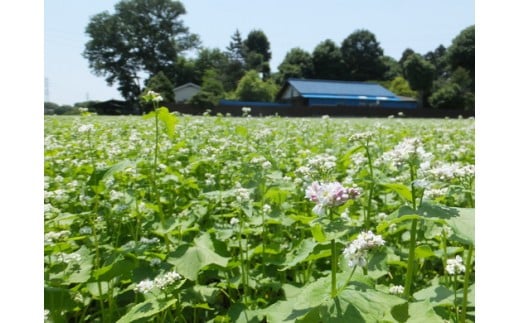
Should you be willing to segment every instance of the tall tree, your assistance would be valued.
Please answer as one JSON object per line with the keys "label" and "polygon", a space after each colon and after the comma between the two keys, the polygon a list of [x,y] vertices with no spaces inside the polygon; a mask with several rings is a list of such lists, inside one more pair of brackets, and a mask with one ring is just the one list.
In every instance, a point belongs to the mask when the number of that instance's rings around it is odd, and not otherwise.
{"label": "tall tree", "polygon": [[247,69],[254,69],[258,71],[263,73],[264,79],[269,76],[270,72],[269,62],[271,58],[270,44],[267,37],[263,31],[259,30],[252,30],[244,41],[243,43],[244,47],[244,52],[246,63]]}
{"label": "tall tree", "polygon": [[404,69],[407,81],[409,82],[411,89],[419,92],[419,106],[422,107],[425,101],[424,99],[426,95],[431,89],[433,84],[435,69],[433,65],[424,59],[421,55],[415,53],[408,56],[404,63]]}
{"label": "tall tree", "polygon": [[240,61],[244,62],[245,57],[244,50],[244,46],[242,38],[240,33],[238,29],[237,29],[233,35],[231,37],[231,41],[227,47],[226,48],[226,49],[229,54],[231,59]]}
{"label": "tall tree", "polygon": [[227,47],[225,53],[228,58],[228,62],[224,67],[223,72],[220,76],[222,79],[223,85],[226,91],[234,91],[236,88],[240,80],[244,75],[246,71],[245,58],[246,54],[242,37],[238,29],[237,29],[231,37],[231,41]]}
{"label": "tall tree", "polygon": [[331,40],[327,39],[316,46],[312,54],[312,58],[314,69],[313,78],[319,79],[340,80],[342,79],[344,66],[343,66],[340,48]]}
{"label": "tall tree", "polygon": [[435,79],[442,78],[446,78],[448,75],[447,52],[446,48],[442,45],[439,45],[434,51],[430,51],[423,56],[429,62],[435,67]]}
{"label": "tall tree", "polygon": [[279,72],[278,79],[280,84],[284,82],[287,78],[308,78],[312,77],[313,73],[313,64],[312,57],[309,53],[304,50],[300,48],[292,48],[286,55],[283,61],[278,67]]}
{"label": "tall tree", "polygon": [[398,62],[401,68],[403,76],[407,77],[406,76],[406,75],[404,67],[404,63],[409,56],[416,53],[410,48],[406,48],[403,52]]}
{"label": "tall tree", "polygon": [[141,91],[139,75],[151,76],[163,71],[168,78],[175,79],[176,71],[175,64],[179,55],[188,50],[198,47],[200,43],[198,36],[190,32],[179,17],[187,12],[181,2],[168,0],[127,0],[118,2],[115,6],[115,14],[110,14],[106,11],[92,17],[86,28],[86,33],[90,39],[86,44],[83,55],[89,62],[89,66],[96,75],[105,76],[108,84],[112,85],[117,82],[119,90],[124,98],[131,101],[136,101]]}
{"label": "tall tree", "polygon": [[219,78],[219,72],[214,69],[209,69],[205,71],[202,82],[201,90],[190,99],[190,103],[195,105],[203,109],[212,108],[218,105],[219,100],[224,97],[224,93],[225,93],[223,85]]}
{"label": "tall tree", "polygon": [[451,45],[448,49],[447,54],[447,58],[452,70],[455,71],[459,66],[467,70],[474,81],[475,77],[475,26],[473,25],[466,28],[459,33],[453,40]]}
{"label": "tall tree", "polygon": [[223,74],[226,66],[229,60],[226,54],[217,48],[212,49],[204,48],[199,50],[198,54],[194,61],[195,69],[194,82],[201,85],[203,77],[207,70],[211,69],[215,70],[219,74]]}
{"label": "tall tree", "polygon": [[235,94],[238,100],[249,101],[271,102],[273,101],[277,91],[277,87],[272,80],[264,81],[261,80],[256,70],[249,70],[240,81],[237,87]]}
{"label": "tall tree", "polygon": [[374,34],[367,30],[357,30],[348,36],[342,43],[341,49],[342,57],[346,70],[346,74],[345,76],[352,80],[359,81],[378,80],[382,80],[387,69],[386,65],[382,62],[383,50],[380,46]]}

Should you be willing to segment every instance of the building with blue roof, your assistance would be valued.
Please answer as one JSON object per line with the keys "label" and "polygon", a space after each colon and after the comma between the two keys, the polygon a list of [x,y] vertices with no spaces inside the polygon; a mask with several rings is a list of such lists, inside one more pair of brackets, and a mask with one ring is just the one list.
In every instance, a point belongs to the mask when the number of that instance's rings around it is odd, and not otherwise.
{"label": "building with blue roof", "polygon": [[339,106],[362,107],[378,107],[412,109],[417,108],[417,103],[414,99],[401,97],[398,96],[382,86],[376,83],[323,80],[299,79],[288,79],[279,92],[276,98],[277,101],[287,103],[312,107],[313,106]]}

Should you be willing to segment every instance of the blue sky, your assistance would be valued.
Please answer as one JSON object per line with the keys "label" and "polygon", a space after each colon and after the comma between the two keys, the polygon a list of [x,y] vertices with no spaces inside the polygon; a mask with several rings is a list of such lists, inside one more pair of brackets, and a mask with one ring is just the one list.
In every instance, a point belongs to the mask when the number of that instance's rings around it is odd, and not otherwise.
{"label": "blue sky", "polygon": [[[262,29],[270,42],[272,54],[271,69],[275,71],[290,48],[299,47],[310,52],[323,40],[330,39],[340,46],[342,41],[357,29],[367,29],[374,33],[386,55],[399,59],[403,51],[408,47],[422,54],[434,49],[441,44],[448,47],[461,30],[475,23],[475,4],[473,0],[444,0],[428,1],[406,0],[371,0],[357,1],[335,0],[307,1],[287,1],[273,0],[251,1],[228,0],[216,1],[191,0],[182,2],[188,13],[181,17],[192,33],[200,35],[203,46],[225,50],[234,31],[238,28],[244,39],[252,29]],[[121,98],[115,87],[109,87],[102,77],[94,76],[88,67],[88,62],[81,55],[88,39],[84,32],[91,16],[106,10],[113,14],[116,0],[44,0],[44,76],[47,80],[47,94],[44,99],[60,104],[70,104],[87,100],[103,100]]]}

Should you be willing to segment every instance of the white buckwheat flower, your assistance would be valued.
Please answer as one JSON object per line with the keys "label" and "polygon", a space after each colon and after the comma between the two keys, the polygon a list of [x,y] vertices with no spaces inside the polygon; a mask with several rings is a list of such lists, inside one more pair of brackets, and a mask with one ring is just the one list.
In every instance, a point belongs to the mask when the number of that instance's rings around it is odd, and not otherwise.
{"label": "white buckwheat flower", "polygon": [[160,289],[164,289],[175,282],[176,281],[182,279],[182,276],[175,271],[171,271],[161,276],[156,277],[153,282],[155,286],[156,286]]}
{"label": "white buckwheat flower", "polygon": [[348,200],[358,197],[360,193],[357,188],[345,188],[338,182],[324,183],[322,184],[315,181],[306,189],[305,197],[311,201],[316,203],[316,205],[312,211],[319,215],[324,215],[326,208],[342,205]]}
{"label": "white buckwheat flower", "polygon": [[138,283],[134,289],[139,292],[144,294],[149,292],[153,289],[154,285],[154,282],[148,279],[146,279]]}
{"label": "white buckwheat flower", "polygon": [[463,262],[462,258],[458,255],[454,258],[450,259],[447,260],[447,264],[445,270],[449,273],[447,274],[453,275],[461,273],[464,273],[466,268],[463,264]]}
{"label": "white buckwheat flower", "polygon": [[366,266],[367,262],[366,258],[368,254],[368,250],[383,246],[385,242],[380,235],[375,235],[370,231],[366,232],[361,232],[355,240],[353,241],[344,249],[343,254],[347,261],[349,266],[353,267],[357,265],[362,267]]}
{"label": "white buckwheat flower", "polygon": [[83,132],[87,132],[93,130],[94,126],[91,124],[85,124],[81,125],[78,129],[78,132],[83,133]]}
{"label": "white buckwheat flower", "polygon": [[399,295],[404,293],[404,287],[400,285],[394,285],[389,288],[390,295],[391,294]]}

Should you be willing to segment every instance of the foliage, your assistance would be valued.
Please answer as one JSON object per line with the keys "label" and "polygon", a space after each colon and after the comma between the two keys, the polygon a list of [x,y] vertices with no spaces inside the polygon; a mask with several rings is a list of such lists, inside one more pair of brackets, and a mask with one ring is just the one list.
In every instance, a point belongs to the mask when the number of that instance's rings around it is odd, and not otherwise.
{"label": "foliage", "polygon": [[344,78],[356,81],[378,80],[382,79],[387,69],[382,60],[383,54],[383,50],[380,46],[374,34],[367,30],[357,30],[351,34],[342,42],[341,49],[342,59],[345,66],[345,74]]}
{"label": "foliage", "polygon": [[400,76],[398,76],[392,80],[388,88],[390,91],[397,95],[402,96],[411,97],[413,98],[417,96],[417,92],[412,90],[410,86],[404,77]]}
{"label": "foliage", "polygon": [[259,72],[262,72],[265,78],[269,76],[270,72],[269,62],[271,58],[270,44],[268,38],[262,30],[253,30],[248,33],[247,38],[243,42],[243,48],[246,66],[247,70],[255,69]]}
{"label": "foliage", "polygon": [[313,78],[319,79],[338,80],[343,79],[343,72],[344,68],[340,49],[332,40],[328,39],[318,44],[314,49],[312,55],[314,71]]}
{"label": "foliage", "polygon": [[435,79],[444,78],[449,74],[449,68],[447,60],[446,49],[443,45],[439,45],[434,51],[429,51],[424,57],[427,61],[431,63],[435,68]]}
{"label": "foliage", "polygon": [[398,62],[393,58],[386,55],[382,57],[382,61],[385,66],[386,66],[386,71],[383,76],[381,80],[392,80],[399,76],[402,76],[402,70]]}
{"label": "foliage", "polygon": [[[150,92],[145,99],[154,102],[154,111],[144,117],[48,116],[44,118],[44,306],[48,321],[63,322],[475,322],[474,201],[475,121],[467,119],[413,119],[277,118],[177,117],[159,105],[159,95]],[[327,206],[325,215],[314,214],[314,202],[306,192],[313,181],[331,182],[359,189],[359,197]],[[354,248],[362,233],[369,230],[385,241],[376,248],[365,252],[366,264],[351,268],[342,252]],[[458,274],[448,273],[455,260]],[[337,277],[336,292],[332,293],[333,277]],[[403,285],[410,286],[407,294],[401,293]],[[409,268],[414,269],[407,285]],[[330,200],[326,194],[319,198]]]}
{"label": "foliage", "polygon": [[418,54],[410,54],[403,64],[404,70],[404,74],[411,88],[412,89],[419,92],[418,99],[419,97],[419,106],[422,107],[424,100],[425,95],[430,91],[433,85],[435,69],[434,66],[427,61]]}
{"label": "foliage", "polygon": [[292,48],[286,55],[283,61],[278,67],[279,72],[278,79],[278,83],[281,84],[289,78],[311,78],[314,73],[313,70],[313,65],[312,56],[301,48]]}
{"label": "foliage", "polygon": [[190,99],[190,103],[195,105],[201,108],[211,108],[217,106],[220,99],[224,98],[224,87],[218,76],[217,71],[209,68],[206,72],[203,78],[202,85],[200,91],[194,96]]}
{"label": "foliage", "polygon": [[435,108],[467,109],[474,109],[474,95],[473,82],[468,71],[460,67],[458,67],[446,81],[442,81],[437,83],[436,88],[437,88],[429,98],[430,104]]}
{"label": "foliage", "polygon": [[272,102],[278,90],[276,85],[271,81],[262,81],[258,74],[257,70],[249,70],[240,81],[235,92],[235,95],[238,100],[249,101]]}
{"label": "foliage", "polygon": [[85,44],[83,55],[89,62],[89,66],[96,75],[105,76],[109,85],[118,84],[118,89],[124,98],[135,102],[142,91],[139,80],[142,74],[156,75],[162,70],[169,79],[176,80],[176,71],[175,67],[178,56],[188,50],[195,48],[199,45],[198,35],[191,34],[179,17],[187,12],[181,2],[167,0],[131,0],[129,1],[121,1],[115,5],[115,14],[110,14],[106,11],[93,16],[85,30],[90,40]]}
{"label": "foliage", "polygon": [[475,80],[475,26],[473,25],[466,28],[459,33],[453,40],[451,45],[448,49],[447,54],[447,59],[450,65],[452,70],[462,67],[469,72],[472,79]]}
{"label": "foliage", "polygon": [[164,101],[169,102],[175,102],[174,86],[171,82],[161,70],[160,72],[152,77],[147,81],[145,85],[146,85],[145,90],[141,93],[140,98],[141,104],[144,104],[143,96],[150,91],[153,91],[157,93],[162,97]]}

